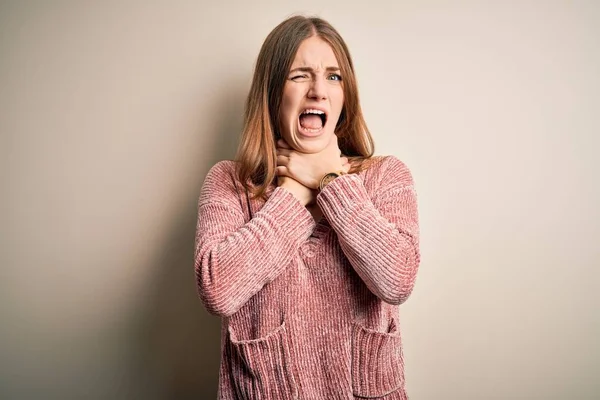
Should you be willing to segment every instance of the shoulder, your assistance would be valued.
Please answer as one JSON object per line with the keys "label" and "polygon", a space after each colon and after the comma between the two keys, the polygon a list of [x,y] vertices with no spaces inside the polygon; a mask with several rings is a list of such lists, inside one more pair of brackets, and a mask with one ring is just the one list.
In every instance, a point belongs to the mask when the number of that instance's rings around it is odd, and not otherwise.
{"label": "shoulder", "polygon": [[235,161],[229,160],[221,160],[212,166],[207,173],[207,177],[212,176],[218,177],[235,173],[235,168],[236,164]]}
{"label": "shoulder", "polygon": [[203,186],[224,184],[236,186],[235,183],[237,181],[236,174],[236,162],[231,160],[221,160],[212,166],[207,173],[204,182]]}
{"label": "shoulder", "polygon": [[225,197],[236,196],[239,190],[239,184],[237,183],[236,170],[236,165],[235,161],[229,160],[222,160],[212,166],[207,173],[203,183],[200,197],[200,201],[203,202],[215,197]]}
{"label": "shoulder", "polygon": [[373,156],[371,159],[371,163],[369,167],[369,171],[377,181],[394,181],[403,185],[409,186],[414,184],[412,174],[408,166],[394,155],[387,155],[383,156]]}

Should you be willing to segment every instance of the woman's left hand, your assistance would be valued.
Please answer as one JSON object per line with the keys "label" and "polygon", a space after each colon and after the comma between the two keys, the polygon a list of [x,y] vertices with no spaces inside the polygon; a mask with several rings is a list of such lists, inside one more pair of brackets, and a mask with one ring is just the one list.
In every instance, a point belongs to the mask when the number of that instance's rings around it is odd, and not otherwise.
{"label": "woman's left hand", "polygon": [[321,152],[308,154],[299,152],[293,149],[282,139],[277,140],[277,167],[276,172],[278,176],[287,176],[294,179],[308,188],[313,189],[317,189],[321,179],[326,173],[341,171],[348,173],[350,169],[350,165],[347,158],[341,155],[336,135],[332,135],[330,142]]}

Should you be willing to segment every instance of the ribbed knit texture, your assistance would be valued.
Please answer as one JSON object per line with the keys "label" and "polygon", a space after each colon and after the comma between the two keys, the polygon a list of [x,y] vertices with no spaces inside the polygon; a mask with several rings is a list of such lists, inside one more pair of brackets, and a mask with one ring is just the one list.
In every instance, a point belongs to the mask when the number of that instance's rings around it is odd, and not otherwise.
{"label": "ribbed knit texture", "polygon": [[218,398],[223,400],[356,399],[405,400],[404,367],[399,318],[399,305],[407,299],[413,288],[419,263],[419,239],[417,201],[411,174],[408,168],[394,156],[387,156],[373,163],[369,169],[337,178],[318,195],[317,202],[325,216],[316,223],[309,212],[286,188],[270,186],[266,202],[258,199],[248,201],[242,187],[235,177],[233,161],[221,161],[211,168],[204,182],[199,199],[195,254],[195,268],[199,296],[209,312],[222,317],[221,363]]}

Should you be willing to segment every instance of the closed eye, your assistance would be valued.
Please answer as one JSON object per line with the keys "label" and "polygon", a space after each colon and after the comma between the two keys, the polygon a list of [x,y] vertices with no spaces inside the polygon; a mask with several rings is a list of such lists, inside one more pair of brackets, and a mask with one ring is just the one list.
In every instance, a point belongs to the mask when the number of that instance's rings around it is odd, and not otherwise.
{"label": "closed eye", "polygon": [[297,75],[290,78],[290,79],[294,81],[304,79],[308,79],[308,75],[304,74],[302,75]]}

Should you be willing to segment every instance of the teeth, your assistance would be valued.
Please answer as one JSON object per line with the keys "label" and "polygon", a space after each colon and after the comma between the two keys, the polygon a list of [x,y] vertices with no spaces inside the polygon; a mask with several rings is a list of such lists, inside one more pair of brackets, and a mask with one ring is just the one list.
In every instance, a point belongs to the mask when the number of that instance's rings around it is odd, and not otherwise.
{"label": "teeth", "polygon": [[308,109],[304,111],[303,110],[302,114],[314,114],[321,115],[326,114],[323,111],[314,109]]}
{"label": "teeth", "polygon": [[310,133],[316,133],[322,130],[322,128],[313,129],[309,128],[302,128],[306,131]]}

